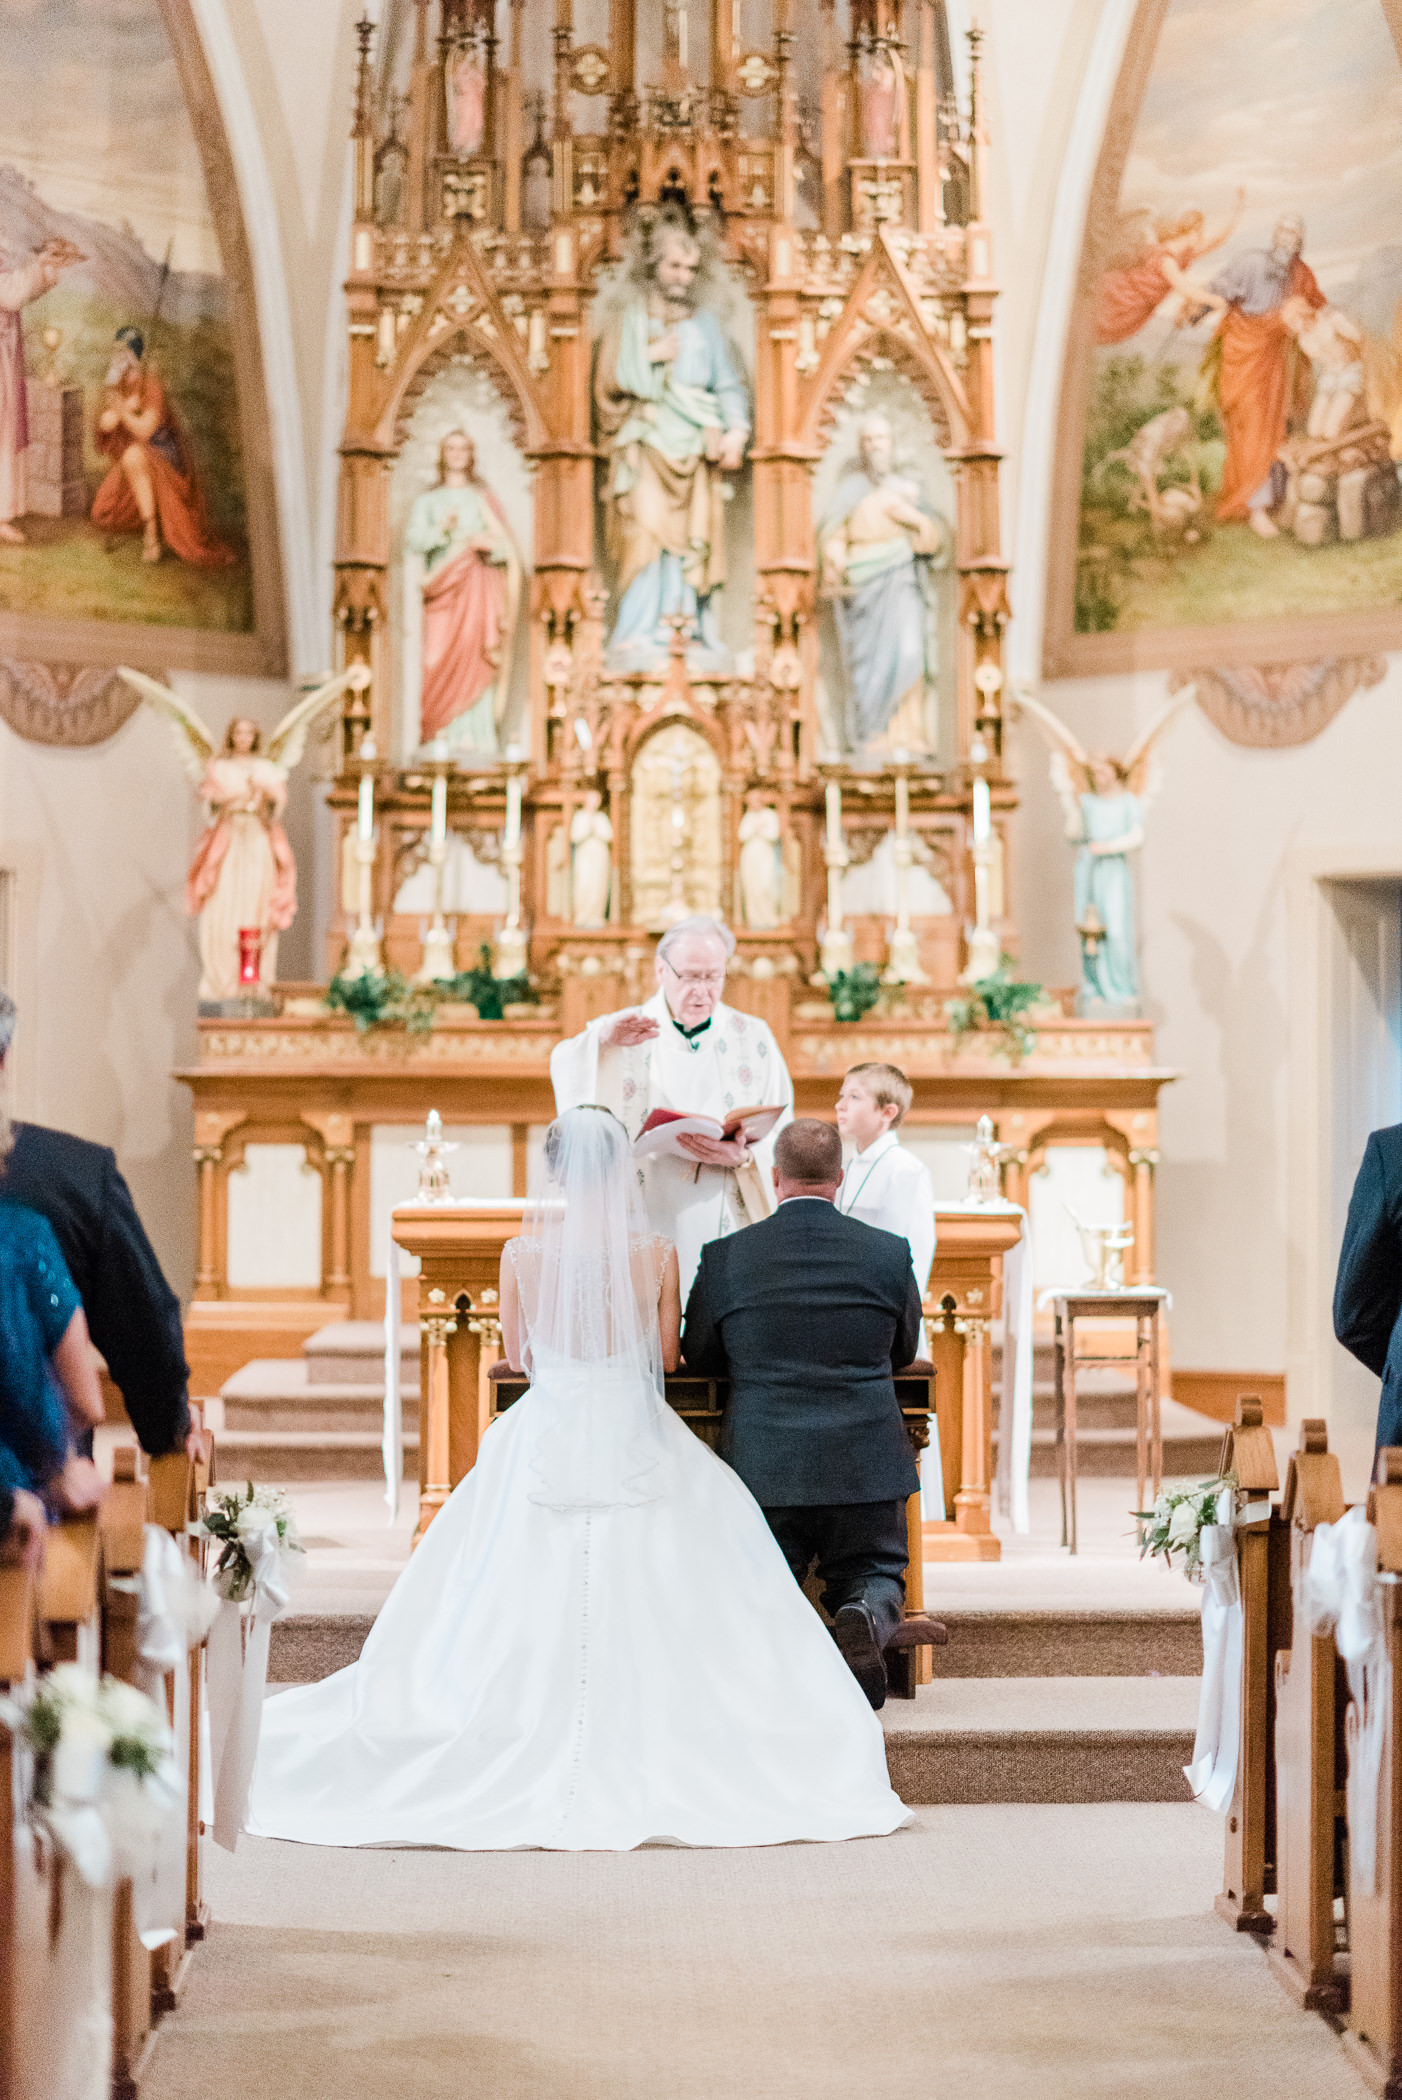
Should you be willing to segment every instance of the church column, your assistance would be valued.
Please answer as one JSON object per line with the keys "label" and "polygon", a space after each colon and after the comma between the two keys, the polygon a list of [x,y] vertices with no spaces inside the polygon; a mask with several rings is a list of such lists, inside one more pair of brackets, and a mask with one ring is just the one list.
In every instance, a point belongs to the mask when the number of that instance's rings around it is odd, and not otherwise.
{"label": "church column", "polygon": [[247,1120],[244,1111],[197,1111],[195,1119],[196,1142],[192,1152],[198,1173],[199,1237],[195,1292],[197,1296],[217,1293],[224,1283],[220,1272],[219,1253],[222,1237],[219,1227],[216,1169],[223,1159],[223,1143],[229,1132]]}
{"label": "church column", "polygon": [[1154,1228],[1154,1177],[1160,1156],[1156,1146],[1138,1146],[1129,1151],[1128,1160],[1133,1173],[1131,1196],[1134,1237],[1132,1258],[1133,1270],[1132,1285],[1148,1285],[1154,1283],[1155,1261]]}
{"label": "church column", "polygon": [[350,1267],[349,1173],[355,1159],[353,1123],[349,1113],[304,1111],[300,1119],[322,1139],[324,1167],[323,1249],[324,1287],[330,1293],[349,1291],[351,1282]]}

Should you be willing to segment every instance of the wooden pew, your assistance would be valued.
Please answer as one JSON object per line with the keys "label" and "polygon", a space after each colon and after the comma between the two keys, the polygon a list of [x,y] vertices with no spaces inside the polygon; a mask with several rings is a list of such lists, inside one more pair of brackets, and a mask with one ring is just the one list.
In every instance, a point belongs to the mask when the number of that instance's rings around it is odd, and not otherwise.
{"label": "wooden pew", "polygon": [[[113,1993],[114,1891],[88,1888],[64,1853],[22,1814],[33,1780],[31,1752],[22,1740],[0,1725],[0,2093],[7,2100],[87,2100],[107,2086],[111,2068],[110,2011]],[[0,1682],[16,1683],[28,1674],[34,1649],[48,1660],[80,1660],[97,1668],[101,1646],[99,1599],[100,1538],[96,1519],[67,1520],[49,1530],[44,1573],[37,1586],[23,1569],[0,1568]]]}
{"label": "wooden pew", "polygon": [[[1219,1471],[1238,1474],[1235,1496],[1237,1562],[1244,1617],[1243,1687],[1240,1741],[1234,1792],[1226,1820],[1224,1888],[1215,1901],[1216,1911],[1236,1929],[1269,1934],[1276,1923],[1263,1900],[1276,1886],[1275,1773],[1273,1746],[1275,1711],[1274,1656],[1290,1642],[1289,1533],[1278,1509],[1264,1500],[1280,1487],[1274,1445],[1259,1400],[1244,1397],[1238,1401],[1236,1423],[1226,1431]],[[1247,1510],[1254,1512],[1249,1521],[1239,1521]]]}
{"label": "wooden pew", "polygon": [[1319,1419],[1302,1423],[1299,1448],[1289,1459],[1280,1517],[1289,1530],[1293,1609],[1291,1645],[1275,1657],[1276,1883],[1276,1932],[1267,1958],[1271,1969],[1300,2005],[1335,2013],[1347,2000],[1347,1984],[1336,1960],[1335,1896],[1343,1893],[1341,1829],[1344,1778],[1343,1697],[1339,1695],[1340,1672],[1332,1635],[1312,1636],[1306,1616],[1304,1589],[1317,1525],[1336,1522],[1345,1512],[1339,1461],[1327,1448],[1327,1424]]}
{"label": "wooden pew", "polygon": [[[142,1455],[134,1445],[115,1448],[113,1480],[98,1516],[102,1551],[102,1664],[103,1672],[135,1683],[137,1674],[137,1628],[147,1505],[147,1486]],[[118,1882],[114,1895],[112,1957],[113,2059],[112,2100],[134,2100],[154,2042],[152,1955],[138,1936],[130,1880]]]}
{"label": "wooden pew", "polygon": [[1342,2046],[1373,2092],[1391,2100],[1402,2096],[1402,1447],[1379,1451],[1375,1483],[1369,1493],[1368,1516],[1377,1529],[1379,1581],[1385,1651],[1391,1665],[1379,1788],[1377,1886],[1366,1885],[1350,1845],[1349,1880],[1350,2000]]}
{"label": "wooden pew", "polygon": [[[203,1709],[207,1642],[190,1651],[185,1673],[176,1672],[170,1686],[170,1718],[176,1737],[176,1757],[186,1775],[186,1916],[183,1948],[175,1945],[157,1950],[153,1967],[153,1999],[159,2011],[172,2009],[188,1973],[190,1950],[206,1936],[210,1910],[204,1896],[204,1827],[199,1814],[202,1739],[200,1717]],[[148,1521],[171,1533],[198,1572],[203,1570],[204,1550],[190,1528],[199,1516],[212,1476],[212,1461],[193,1463],[183,1450],[150,1461],[148,1483]]]}

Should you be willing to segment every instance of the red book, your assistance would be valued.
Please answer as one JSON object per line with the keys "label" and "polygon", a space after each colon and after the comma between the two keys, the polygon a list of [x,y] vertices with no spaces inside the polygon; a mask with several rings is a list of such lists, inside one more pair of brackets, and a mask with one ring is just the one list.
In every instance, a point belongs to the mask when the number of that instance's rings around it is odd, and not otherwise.
{"label": "red book", "polygon": [[684,1135],[698,1135],[720,1140],[730,1140],[741,1134],[752,1145],[767,1136],[784,1112],[783,1105],[749,1107],[730,1111],[723,1122],[711,1116],[659,1108],[649,1114],[633,1147],[636,1158],[663,1153],[689,1159],[677,1141]]}

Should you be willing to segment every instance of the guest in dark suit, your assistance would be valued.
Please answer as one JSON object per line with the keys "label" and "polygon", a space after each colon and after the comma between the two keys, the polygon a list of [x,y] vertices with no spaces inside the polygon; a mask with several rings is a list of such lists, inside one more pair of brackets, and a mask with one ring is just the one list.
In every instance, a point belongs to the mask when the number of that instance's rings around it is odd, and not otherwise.
{"label": "guest in dark suit", "polygon": [[[122,1396],[141,1447],[154,1457],[184,1446],[196,1455],[203,1433],[191,1416],[180,1304],[162,1272],[111,1149],[43,1126],[18,1122],[13,1125],[13,1147],[0,1169],[0,1201],[27,1207],[49,1221],[86,1313],[89,1332]],[[0,1072],[12,1041],[18,1012],[9,995],[0,989]]]}
{"label": "guest in dark suit", "polygon": [[780,1132],[773,1174],[780,1207],[769,1219],[705,1246],[687,1305],[681,1346],[688,1369],[732,1381],[721,1452],[758,1500],[797,1580],[803,1582],[815,1560],[838,1644],[874,1707],[884,1704],[887,1682],[882,1650],[902,1619],[908,1551],[906,1500],[918,1487],[918,1475],[891,1378],[916,1355],[921,1309],[907,1240],[842,1215],[833,1205],[843,1170],[841,1140],[832,1125],[801,1118]]}
{"label": "guest in dark suit", "polygon": [[1334,1326],[1337,1340],[1383,1382],[1376,1431],[1377,1446],[1402,1444],[1402,1127],[1402,1123],[1375,1131],[1369,1137],[1352,1194],[1344,1232],[1334,1298]]}

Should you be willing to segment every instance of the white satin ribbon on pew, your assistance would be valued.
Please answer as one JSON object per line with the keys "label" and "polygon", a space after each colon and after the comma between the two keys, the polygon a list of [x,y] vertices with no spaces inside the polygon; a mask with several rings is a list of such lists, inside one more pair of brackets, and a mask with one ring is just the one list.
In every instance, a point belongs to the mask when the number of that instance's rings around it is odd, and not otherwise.
{"label": "white satin ribbon on pew", "polygon": [[[136,1647],[138,1687],[164,1708],[166,1675],[174,1675],[177,1701],[184,1697],[187,1713],[190,1654],[202,1642],[219,1607],[216,1596],[171,1534],[158,1526],[147,1525],[140,1578]],[[184,1935],[186,1902],[187,1844],[185,1788],[189,1781],[172,1757],[157,1776],[160,1794],[151,1796],[147,1806],[161,1811],[149,1817],[149,1842],[141,1849],[134,1804],[126,1806],[132,1841],[128,1848],[136,1930],[148,1950]]]}
{"label": "white satin ribbon on pew", "polygon": [[266,1685],[271,1625],[287,1611],[290,1599],[275,1520],[269,1515],[264,1525],[240,1533],[252,1567],[253,1591],[245,1601],[222,1600],[210,1631],[208,1649],[209,1708],[214,1797],[212,1836],[221,1847],[234,1852],[242,1825],[256,1754]]}
{"label": "white satin ribbon on pew", "polygon": [[1206,1591],[1202,1606],[1203,1674],[1193,1760],[1183,1771],[1197,1801],[1214,1813],[1225,1813],[1233,1796],[1239,1751],[1244,1647],[1244,1613],[1239,1584],[1234,1529],[1231,1519],[1232,1490],[1226,1489],[1218,1499],[1216,1523],[1201,1528],[1200,1555]]}
{"label": "white satin ribbon on pew", "polygon": [[389,1512],[388,1522],[392,1525],[397,1518],[403,1465],[403,1434],[400,1355],[401,1250],[391,1228],[387,1238],[384,1332],[384,1400],[382,1450],[386,1486],[385,1499]]}
{"label": "white satin ribbon on pew", "polygon": [[1305,1612],[1312,1634],[1333,1631],[1337,1651],[1345,1663],[1352,1702],[1344,1723],[1349,1755],[1347,1790],[1349,1843],[1353,1867],[1366,1891],[1378,1892],[1379,1825],[1387,1810],[1380,1798],[1386,1715],[1390,1704],[1392,1668],[1387,1652],[1379,1592],[1376,1530],[1367,1520],[1366,1507],[1360,1503],[1334,1524],[1320,1524],[1314,1532],[1306,1583]]}

